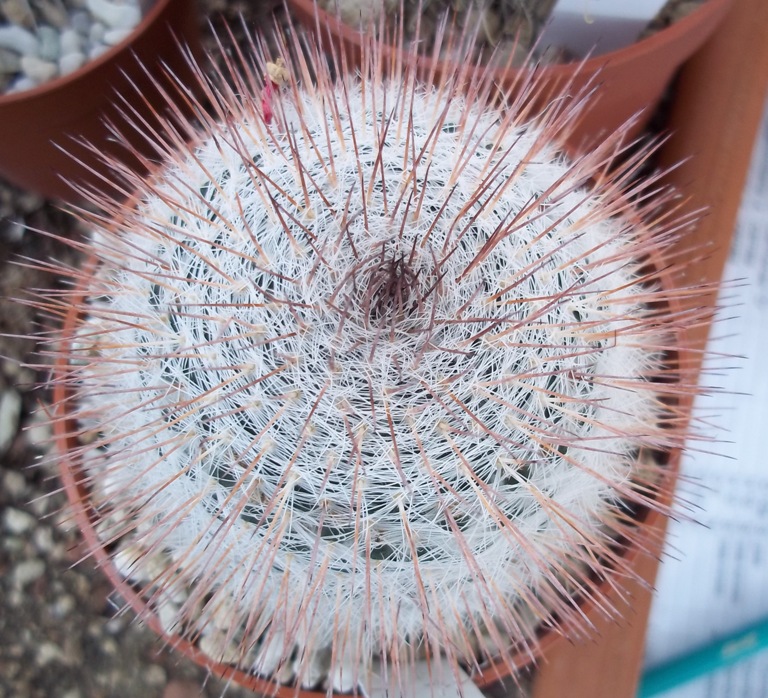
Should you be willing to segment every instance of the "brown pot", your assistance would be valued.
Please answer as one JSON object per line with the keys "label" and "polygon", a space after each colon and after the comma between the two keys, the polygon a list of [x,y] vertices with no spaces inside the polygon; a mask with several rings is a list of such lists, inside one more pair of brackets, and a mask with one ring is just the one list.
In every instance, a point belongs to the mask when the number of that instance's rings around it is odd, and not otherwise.
{"label": "brown pot", "polygon": [[[60,475],[77,524],[91,556],[121,597],[149,626],[163,641],[215,675],[257,693],[282,698],[327,698],[327,692],[285,686],[212,659],[186,638],[166,634],[159,620],[149,608],[147,602],[117,570],[111,556],[97,535],[95,526],[98,516],[90,502],[89,489],[84,482],[76,454],[79,448],[77,423],[70,415],[73,391],[68,377],[71,370],[64,358],[81,319],[78,310],[84,291],[84,280],[65,314],[58,355],[54,366],[53,393],[53,428]],[[657,494],[655,507],[640,507],[635,514],[637,530],[631,543],[626,540],[617,540],[616,549],[622,561],[622,569],[617,578],[602,578],[596,581],[596,593],[593,597],[576,599],[580,612],[592,618],[607,616],[605,600],[614,605],[617,616],[626,610],[627,598],[614,599],[612,592],[637,570],[656,545],[670,506],[681,454],[680,447],[660,455],[667,466],[656,486]],[[513,649],[510,662],[498,661],[485,663],[472,677],[475,684],[484,690],[509,677],[512,670],[523,670],[542,658],[554,647],[574,636],[584,636],[584,629],[570,626],[580,621],[573,618],[554,628],[543,627],[539,632],[537,644],[532,653],[530,649]],[[673,272],[662,264],[662,259],[653,259],[649,265],[666,289],[673,289]],[[666,373],[670,381],[678,367],[679,359],[675,351],[668,357]],[[85,280],[97,267],[98,261],[91,256],[84,264],[81,278]],[[680,313],[681,302],[673,297],[668,299],[670,313]]]}
{"label": "brown pot", "polygon": [[[629,120],[634,118],[626,137],[633,138],[639,135],[647,125],[678,69],[702,46],[724,18],[733,0],[707,0],[701,7],[672,25],[627,47],[580,62],[544,66],[536,71],[542,80],[544,98],[562,94],[563,87],[573,94],[594,85],[594,92],[568,140],[569,150],[582,151],[598,143],[605,134],[613,133]],[[315,0],[286,0],[292,15],[308,28],[317,32],[318,41],[328,50],[343,51],[347,59],[359,65],[366,34],[359,29],[343,23],[338,17],[318,7]],[[435,76],[457,74],[460,66],[453,62],[422,57],[419,64],[427,71],[434,71]],[[492,79],[503,88],[514,88],[520,71],[498,68]],[[391,55],[397,50],[392,46],[385,46],[384,54]]]}
{"label": "brown pot", "polygon": [[[80,197],[72,185],[95,187],[107,193],[116,191],[104,180],[117,181],[113,169],[103,163],[99,154],[107,155],[132,167],[138,167],[138,160],[130,154],[132,148],[151,155],[144,138],[128,124],[128,118],[145,119],[152,128],[161,124],[154,111],[166,104],[154,81],[173,90],[162,66],[172,71],[183,84],[195,85],[191,69],[179,45],[186,45],[195,54],[200,54],[199,18],[193,0],[150,0],[142,20],[129,37],[69,75],[59,77],[30,90],[0,96],[0,176],[19,186],[51,198],[71,202],[79,201]],[[111,135],[107,123],[112,123],[122,135],[120,143]],[[120,95],[127,100],[136,115],[120,100]],[[94,149],[87,148],[81,141],[90,142]]]}

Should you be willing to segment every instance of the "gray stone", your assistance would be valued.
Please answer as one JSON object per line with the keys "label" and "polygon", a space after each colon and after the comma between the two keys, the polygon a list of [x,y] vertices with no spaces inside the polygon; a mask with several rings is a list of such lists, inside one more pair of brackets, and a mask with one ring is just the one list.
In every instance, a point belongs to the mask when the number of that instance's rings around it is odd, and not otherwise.
{"label": "gray stone", "polygon": [[46,25],[42,25],[38,27],[37,33],[39,45],[39,49],[38,56],[44,60],[54,62],[58,60],[61,51],[60,42],[60,35],[56,28]]}
{"label": "gray stone", "polygon": [[11,577],[13,585],[17,589],[21,589],[40,578],[45,573],[45,565],[42,559],[32,558],[18,563],[12,572]]}
{"label": "gray stone", "polygon": [[27,483],[24,477],[20,472],[13,470],[7,470],[3,473],[2,486],[4,493],[14,500],[20,500],[25,494],[27,490]]}
{"label": "gray stone", "polygon": [[0,397],[0,454],[4,453],[10,446],[14,439],[18,431],[22,405],[21,397],[17,391],[11,388],[4,391]]}
{"label": "gray stone", "polygon": [[89,36],[90,28],[92,23],[92,19],[90,13],[84,10],[79,10],[71,13],[69,23],[71,27],[80,34],[85,37]]}
{"label": "gray stone", "polygon": [[102,43],[106,30],[105,26],[102,22],[96,21],[91,23],[88,33],[88,38],[92,46]]}
{"label": "gray stone", "polygon": [[9,25],[7,26],[0,26],[0,48],[10,49],[18,54],[32,56],[37,55],[38,49],[38,41],[34,34],[19,26]]}
{"label": "gray stone", "polygon": [[88,52],[88,59],[92,60],[98,57],[107,51],[109,48],[108,46],[101,44],[97,44],[90,48]]}
{"label": "gray stone", "polygon": [[37,665],[41,667],[53,662],[64,663],[64,654],[61,648],[53,642],[45,641],[38,645],[35,660]]}
{"label": "gray stone", "polygon": [[132,33],[133,29],[129,28],[125,28],[123,29],[111,29],[105,32],[103,39],[105,44],[112,46],[119,44],[124,40]]}
{"label": "gray stone", "polygon": [[67,28],[62,31],[60,35],[60,45],[62,57],[64,55],[81,51],[83,44],[83,38],[74,28]]}
{"label": "gray stone", "polygon": [[6,509],[3,518],[3,523],[5,530],[15,535],[19,535],[27,532],[34,528],[36,521],[35,517],[27,512],[16,508],[10,507]]}
{"label": "gray stone", "polygon": [[47,23],[61,30],[67,26],[69,22],[69,17],[63,3],[59,2],[53,2],[50,0],[32,0],[37,16]]}
{"label": "gray stone", "polygon": [[44,60],[35,56],[22,56],[21,63],[22,73],[36,84],[40,84],[49,80],[56,76],[58,72],[58,68],[56,64],[50,61]]}
{"label": "gray stone", "polygon": [[18,53],[8,49],[0,48],[0,74],[14,74],[20,71],[20,57]]}
{"label": "gray stone", "polygon": [[141,13],[139,7],[135,5],[114,3],[107,0],[87,0],[87,6],[93,16],[105,23],[108,26],[112,28],[133,28],[138,24],[141,18]]}
{"label": "gray stone", "polygon": [[20,26],[30,29],[35,26],[35,16],[29,3],[28,0],[0,0],[0,12],[5,18],[9,24]]}
{"label": "gray stone", "polygon": [[73,72],[81,67],[86,61],[86,55],[79,51],[75,51],[61,56],[58,63],[60,75],[66,75]]}

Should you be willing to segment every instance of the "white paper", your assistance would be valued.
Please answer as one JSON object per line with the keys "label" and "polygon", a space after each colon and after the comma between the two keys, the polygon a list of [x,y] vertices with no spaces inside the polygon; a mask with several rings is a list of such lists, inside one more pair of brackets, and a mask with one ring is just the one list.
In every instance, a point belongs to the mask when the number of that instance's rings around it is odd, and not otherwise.
{"label": "white paper", "polygon": [[558,0],[538,43],[539,50],[543,52],[550,46],[563,48],[576,58],[600,54],[615,50],[635,42],[640,34],[665,4],[666,0]]}
{"label": "white paper", "polygon": [[[709,349],[744,358],[713,362],[737,367],[714,379],[704,376],[703,381],[723,385],[731,394],[709,396],[697,402],[696,414],[718,414],[712,421],[726,430],[720,437],[729,441],[712,447],[727,457],[697,454],[684,457],[682,469],[685,476],[699,480],[699,486],[683,485],[680,492],[702,509],[693,513],[698,522],[671,522],[666,559],[661,567],[647,635],[646,664],[652,667],[768,616],[768,119],[766,115],[757,145],[724,278],[744,280],[744,287],[724,292],[733,306],[725,315],[737,317],[718,322],[713,329]],[[664,698],[764,698],[768,697],[768,651],[747,661],[665,693]]]}

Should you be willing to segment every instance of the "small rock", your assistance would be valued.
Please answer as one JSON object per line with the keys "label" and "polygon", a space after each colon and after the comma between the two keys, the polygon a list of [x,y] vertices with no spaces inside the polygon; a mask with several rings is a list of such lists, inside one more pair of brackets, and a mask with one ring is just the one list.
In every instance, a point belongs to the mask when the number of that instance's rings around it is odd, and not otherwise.
{"label": "small rock", "polygon": [[152,687],[157,687],[164,686],[167,680],[167,675],[166,671],[162,666],[155,664],[150,664],[144,671],[144,678],[147,684]]}
{"label": "small rock", "polygon": [[2,486],[4,493],[14,500],[19,500],[26,492],[27,488],[27,484],[23,475],[17,471],[13,470],[6,470],[3,474]]}
{"label": "small rock", "polygon": [[53,533],[50,527],[44,526],[39,526],[33,531],[32,538],[34,543],[39,552],[46,554],[50,554],[55,549],[55,543],[53,537]]}
{"label": "small rock", "polygon": [[16,565],[12,572],[12,583],[17,589],[21,589],[38,579],[42,576],[45,571],[45,565],[42,559],[35,558],[25,560]]}
{"label": "small rock", "polygon": [[104,53],[110,48],[110,47],[100,44],[94,46],[89,50],[88,55],[88,59],[92,60],[97,58]]}
{"label": "small rock", "polygon": [[70,27],[80,34],[80,35],[88,38],[92,21],[90,13],[84,10],[81,10],[70,13],[69,23]]}
{"label": "small rock", "polygon": [[69,53],[62,55],[58,63],[60,75],[66,75],[73,72],[81,67],[86,61],[86,56],[81,52],[78,51]]}
{"label": "small rock", "polygon": [[75,600],[73,596],[67,594],[57,597],[51,607],[51,614],[54,618],[59,619],[63,618],[70,614],[75,609]]}
{"label": "small rock", "polygon": [[3,519],[4,528],[12,534],[19,535],[31,530],[36,525],[36,519],[29,513],[20,509],[10,507],[6,509]]}
{"label": "small rock", "polygon": [[141,18],[141,13],[138,6],[126,4],[122,5],[104,0],[87,0],[87,7],[91,11],[92,15],[103,22],[108,26],[112,28],[133,28],[138,24]]}
{"label": "small rock", "polygon": [[21,55],[32,56],[37,54],[38,48],[38,43],[34,34],[19,26],[10,25],[8,26],[0,26],[0,47],[11,50]]}
{"label": "small rock", "polygon": [[101,651],[105,654],[111,656],[116,656],[118,652],[119,648],[116,642],[113,638],[109,637],[104,637],[101,641]]}
{"label": "small rock", "polygon": [[62,29],[68,25],[69,21],[69,16],[61,2],[51,2],[51,0],[32,0],[37,14],[46,23],[58,29]]}
{"label": "small rock", "polygon": [[12,443],[18,431],[22,405],[21,397],[17,391],[13,389],[7,389],[0,397],[0,454],[4,453]]}
{"label": "small rock", "polygon": [[47,515],[52,506],[52,502],[51,493],[37,498],[29,502],[28,506],[32,513],[39,519],[41,519]]}
{"label": "small rock", "polygon": [[[8,221],[4,233],[4,237],[6,241],[14,243],[21,241],[23,238],[27,227],[21,221]],[[0,88],[0,93],[4,91]]]}
{"label": "small rock", "polygon": [[50,424],[48,415],[42,410],[38,410],[32,414],[24,429],[24,434],[28,444],[33,447],[39,449],[44,449],[51,444],[52,438],[52,429]]}
{"label": "small rock", "polygon": [[58,60],[61,51],[60,42],[60,36],[58,31],[52,27],[47,25],[42,25],[38,27],[37,33],[39,45],[39,49],[38,56],[44,60],[54,62]]}
{"label": "small rock", "polygon": [[80,51],[82,47],[82,37],[74,28],[67,28],[62,31],[60,35],[60,40],[61,54],[64,55]]}
{"label": "small rock", "polygon": [[132,33],[133,29],[131,28],[127,28],[125,29],[112,29],[105,32],[103,39],[104,43],[110,46],[114,46],[122,42]]}
{"label": "small rock", "polygon": [[35,16],[27,0],[3,0],[0,3],[0,12],[11,25],[21,26],[27,28],[33,28],[35,24]]}
{"label": "small rock", "polygon": [[37,646],[37,648],[35,660],[38,666],[42,667],[52,662],[56,662],[63,663],[64,657],[63,651],[55,643],[48,641],[44,641]]}
{"label": "small rock", "polygon": [[0,48],[0,73],[11,74],[17,73],[20,69],[20,58],[19,54],[11,50],[3,48]]}
{"label": "small rock", "polygon": [[56,64],[39,58],[35,56],[28,56],[24,55],[21,60],[22,73],[36,84],[40,84],[49,80],[56,76],[58,69]]}
{"label": "small rock", "polygon": [[88,38],[91,44],[94,45],[103,43],[104,37],[107,30],[104,24],[100,22],[93,22],[88,31]]}

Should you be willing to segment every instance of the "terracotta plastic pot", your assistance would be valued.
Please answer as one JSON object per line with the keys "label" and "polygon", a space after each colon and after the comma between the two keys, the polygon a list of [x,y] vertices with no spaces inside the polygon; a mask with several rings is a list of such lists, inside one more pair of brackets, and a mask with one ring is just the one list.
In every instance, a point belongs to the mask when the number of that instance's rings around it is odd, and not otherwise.
{"label": "terracotta plastic pot", "polygon": [[[163,641],[215,675],[253,691],[280,698],[328,698],[325,691],[298,689],[293,686],[284,686],[212,659],[186,638],[166,634],[159,620],[149,608],[147,602],[117,570],[110,554],[99,539],[95,526],[98,516],[91,504],[88,487],[84,483],[77,457],[79,428],[70,414],[73,393],[70,382],[66,379],[70,370],[63,357],[81,319],[77,309],[84,290],[81,284],[78,297],[73,299],[64,321],[60,354],[53,371],[61,380],[53,379],[54,437],[59,460],[59,472],[77,523],[90,554],[122,598],[149,626]],[[637,529],[631,544],[624,540],[617,541],[615,549],[622,562],[620,576],[625,578],[633,572],[657,542],[666,511],[671,504],[674,485],[678,470],[681,450],[677,448],[669,452],[658,454],[666,466],[657,485],[657,498],[654,507],[640,507],[634,512]],[[570,641],[571,633],[576,636],[584,635],[584,629],[574,629],[568,624],[579,622],[574,618],[554,628],[545,627],[540,630],[537,645],[533,649],[513,648],[510,662],[499,661],[486,663],[471,678],[483,690],[510,676],[510,671],[529,667],[538,659],[545,658],[552,647],[562,642]],[[589,599],[577,597],[575,602],[584,616],[592,618],[606,615],[605,599],[609,599],[621,579],[595,579],[597,594]],[[672,273],[661,264],[661,259],[655,259],[648,265],[656,270],[663,286],[669,290],[673,287]],[[667,356],[665,374],[670,382],[678,368],[679,356],[674,352]],[[98,262],[92,257],[84,263],[84,277],[96,269]],[[668,299],[669,313],[676,313],[680,311],[679,301]],[[616,605],[617,614],[622,611],[621,605]]]}
{"label": "terracotta plastic pot", "polygon": [[[647,125],[671,81],[682,64],[700,48],[723,20],[733,0],[709,0],[687,16],[664,29],[623,49],[600,55],[586,61],[545,66],[537,70],[542,80],[541,99],[560,94],[565,86],[570,94],[577,94],[587,86],[594,86],[594,92],[568,142],[568,147],[575,151],[588,149],[606,134],[614,132],[631,119],[636,119],[626,131],[629,138],[639,135]],[[318,39],[327,50],[343,51],[348,61],[359,66],[365,35],[360,29],[345,24],[334,15],[318,7],[313,0],[287,0],[291,13],[308,29],[317,31]],[[419,61],[426,71],[434,71],[435,76],[455,74],[460,66],[450,61],[438,61],[424,57]],[[505,88],[513,88],[520,71],[499,68],[494,75],[494,82]],[[391,56],[397,49],[388,45],[383,51]]]}
{"label": "terracotta plastic pot", "polygon": [[[112,169],[104,165],[97,153],[108,155],[132,167],[138,167],[137,159],[131,156],[131,147],[150,155],[144,138],[128,124],[126,118],[145,119],[151,127],[159,127],[160,121],[145,100],[161,109],[166,102],[154,82],[174,90],[163,66],[173,72],[182,83],[194,85],[191,69],[181,46],[187,46],[193,54],[200,54],[199,17],[194,0],[150,0],[140,23],[129,37],[71,74],[59,77],[30,90],[0,96],[0,176],[17,185],[53,199],[75,202],[81,198],[70,184],[92,186],[108,193],[114,191],[101,177],[114,181],[115,174]],[[111,134],[106,123],[113,123],[123,137],[119,143]],[[126,98],[139,115],[132,115],[120,100],[119,94]],[[82,140],[92,143],[96,152],[83,145]]]}

